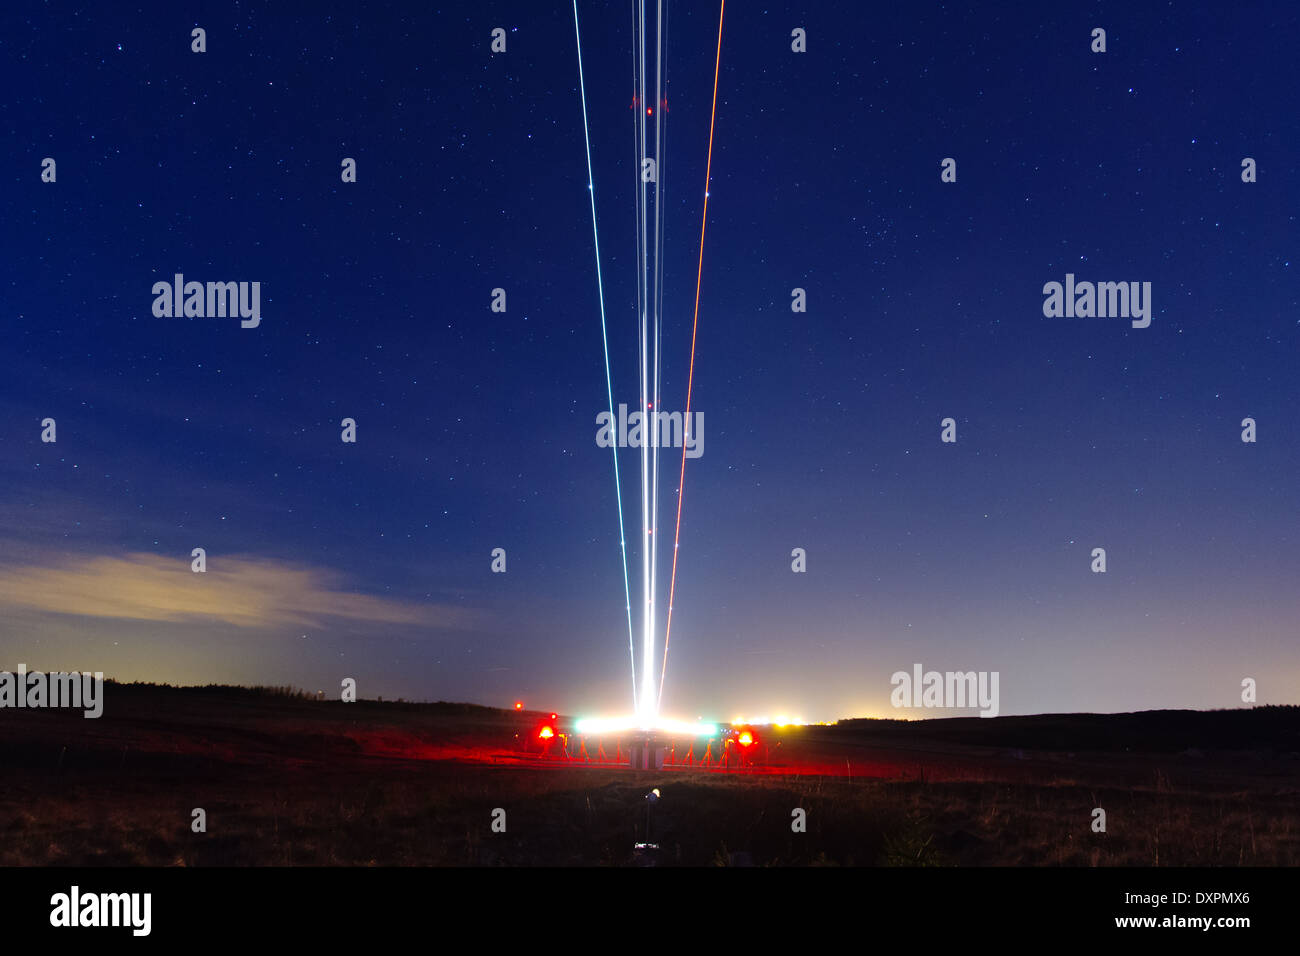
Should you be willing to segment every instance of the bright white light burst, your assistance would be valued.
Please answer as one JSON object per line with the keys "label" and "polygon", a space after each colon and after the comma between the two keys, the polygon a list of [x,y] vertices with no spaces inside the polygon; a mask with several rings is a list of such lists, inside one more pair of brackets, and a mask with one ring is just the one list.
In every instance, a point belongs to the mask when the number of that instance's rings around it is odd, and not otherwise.
{"label": "bright white light burst", "polygon": [[587,718],[578,720],[575,725],[578,732],[585,734],[597,734],[618,733],[632,731],[656,731],[669,734],[685,736],[714,736],[718,731],[716,724],[700,722],[680,721],[659,717],[647,722],[638,717],[630,717],[616,718]]}

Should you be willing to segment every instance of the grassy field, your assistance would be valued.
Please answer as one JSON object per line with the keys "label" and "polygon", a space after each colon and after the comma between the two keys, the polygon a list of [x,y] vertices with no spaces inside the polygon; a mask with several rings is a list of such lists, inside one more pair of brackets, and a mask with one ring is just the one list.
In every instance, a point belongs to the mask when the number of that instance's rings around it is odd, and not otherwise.
{"label": "grassy field", "polygon": [[[9,710],[0,715],[0,865],[586,865],[1075,866],[1296,865],[1300,860],[1300,710],[1295,708],[901,722],[872,720],[767,734],[768,765],[743,774],[674,769],[648,773],[609,766],[542,766],[518,749],[537,717],[462,705],[340,704],[238,690],[109,686],[111,706],[100,720],[83,720],[79,713]],[[645,794],[660,789],[649,836],[659,851],[634,855],[634,843],[647,841]],[[192,809],[206,810],[207,833],[191,832]],[[806,811],[806,833],[791,832],[792,811]],[[1106,833],[1091,830],[1095,807],[1106,811]],[[505,833],[492,832],[492,814],[505,810]]]}

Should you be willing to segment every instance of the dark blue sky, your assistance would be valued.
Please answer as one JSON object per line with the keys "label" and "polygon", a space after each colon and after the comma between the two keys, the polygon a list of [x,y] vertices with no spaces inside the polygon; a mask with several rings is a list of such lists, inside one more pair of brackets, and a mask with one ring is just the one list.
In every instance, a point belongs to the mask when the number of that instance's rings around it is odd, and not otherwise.
{"label": "dark blue sky", "polygon": [[[1000,671],[1003,713],[1238,706],[1241,679],[1257,678],[1262,702],[1300,701],[1297,379],[1297,12],[1289,5],[1046,8],[1042,5],[733,4],[724,28],[693,404],[706,420],[704,457],[689,462],[665,710],[683,716],[900,714],[889,707],[890,674],[912,668]],[[594,442],[605,386],[571,6],[539,4],[319,4],[291,16],[273,4],[165,4],[123,8],[50,4],[0,13],[3,334],[0,354],[0,665],[100,671],[125,679],[290,684],[331,691],[348,675],[373,694],[611,712],[630,708],[625,615],[610,453]],[[718,15],[713,3],[668,8],[663,406],[683,407]],[[630,3],[580,5],[616,401],[637,404]],[[180,272],[197,281],[261,281],[262,325],[249,330],[230,318],[154,318],[151,286]],[[1043,284],[1081,280],[1152,283],[1151,327],[1116,318],[1045,318]],[[669,532],[679,458],[667,456],[660,527]],[[623,451],[624,500],[636,501],[636,451]],[[190,574],[193,547],[207,549],[208,575]],[[1107,548],[1107,574],[1089,572],[1092,548]],[[342,157],[358,160],[358,183],[340,182]],[[790,312],[791,288],[807,289],[808,313]],[[357,444],[339,442],[343,417],[357,419]],[[1092,28],[1107,29],[1107,53],[1089,52]],[[808,573],[790,572],[793,547],[807,549]],[[942,158],[957,159],[957,183],[940,183]],[[939,442],[945,416],[958,421],[957,444]],[[808,30],[808,53],[790,52],[793,28]],[[507,549],[508,573],[489,573],[495,547]],[[207,30],[207,53],[189,52],[194,26]],[[508,312],[488,310],[494,287],[507,289]],[[57,444],[40,442],[43,418],[57,419]],[[1258,421],[1258,443],[1239,440],[1245,416]],[[496,26],[507,29],[507,53],[488,51]],[[1240,181],[1245,156],[1258,161],[1258,183]],[[57,183],[40,182],[45,156],[57,160]]]}

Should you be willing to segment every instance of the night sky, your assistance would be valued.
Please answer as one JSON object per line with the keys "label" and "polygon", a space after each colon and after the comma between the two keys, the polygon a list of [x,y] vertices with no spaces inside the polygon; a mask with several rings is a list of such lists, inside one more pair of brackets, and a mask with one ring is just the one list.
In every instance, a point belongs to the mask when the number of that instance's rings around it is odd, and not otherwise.
{"label": "night sky", "polygon": [[[664,712],[677,716],[935,716],[890,708],[890,674],[912,668],[999,671],[1002,714],[1241,706],[1241,679],[1256,678],[1261,703],[1300,703],[1297,232],[1300,186],[1295,6],[1094,5],[763,4],[732,1],[724,25],[693,400],[705,419],[704,456],[688,463]],[[99,671],[122,680],[292,685],[333,695],[352,676],[361,696],[530,705],[583,715],[630,712],[631,686],[611,454],[594,441],[606,394],[572,6],[560,3],[282,5],[166,2],[154,4],[10,4],[0,16],[0,291],[0,667]],[[616,404],[637,405],[631,3],[579,4]],[[719,8],[693,1],[668,6],[663,407],[684,404]],[[261,319],[154,317],[152,286],[179,273],[189,281],[261,281]],[[1045,318],[1043,285],[1080,280],[1152,283],[1150,328],[1119,318]],[[620,451],[629,543],[638,543],[638,451]],[[670,534],[680,457],[662,461],[660,534]],[[660,543],[661,618],[671,549]],[[507,30],[507,52],[489,52],[493,27]],[[357,159],[357,183],[340,181],[342,158]],[[357,443],[340,442],[342,418],[357,420]],[[807,573],[791,572],[791,549],[807,549]],[[807,313],[791,312],[792,288],[807,289]],[[958,442],[940,442],[940,419],[952,416]],[[207,573],[190,572],[194,547],[207,549]],[[1089,570],[1094,547],[1107,549],[1107,573]],[[507,550],[507,573],[490,572],[492,549]],[[957,182],[940,182],[943,158],[957,159]],[[1092,28],[1106,29],[1107,52],[1090,52]],[[1242,158],[1257,160],[1258,182],[1242,183]],[[206,29],[207,53],[191,53],[193,27]],[[791,52],[793,28],[807,30],[808,52]],[[42,158],[57,160],[57,182],[41,182]],[[57,420],[57,443],[40,441],[44,418]],[[1257,420],[1258,442],[1241,441],[1244,417]],[[507,290],[507,312],[489,310],[495,287]]]}

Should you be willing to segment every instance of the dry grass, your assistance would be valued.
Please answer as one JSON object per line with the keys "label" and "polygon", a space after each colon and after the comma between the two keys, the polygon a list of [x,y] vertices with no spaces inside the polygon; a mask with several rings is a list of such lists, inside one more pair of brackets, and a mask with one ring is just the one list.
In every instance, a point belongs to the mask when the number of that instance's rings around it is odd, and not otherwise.
{"label": "dry grass", "polygon": [[[153,706],[113,723],[27,713],[24,733],[8,719],[0,743],[6,785],[0,791],[0,865],[624,865],[633,863],[633,843],[646,840],[644,794],[660,788],[651,837],[660,847],[657,865],[971,866],[1293,866],[1300,862],[1300,818],[1293,761],[1208,756],[1193,762],[1168,755],[1125,755],[1000,761],[975,748],[952,748],[923,757],[907,750],[891,765],[916,768],[891,777],[864,777],[858,767],[887,766],[876,756],[853,757],[854,777],[647,773],[608,768],[545,768],[438,759],[447,740],[513,739],[511,718],[358,709],[345,719],[312,703],[260,699],[235,706],[175,708],[161,716]],[[191,809],[207,810],[207,833],[190,832]],[[498,806],[508,812],[506,833],[491,832],[491,813]],[[791,811],[806,810],[807,833],[791,832]],[[1093,807],[1107,811],[1107,832],[1091,831]]]}

